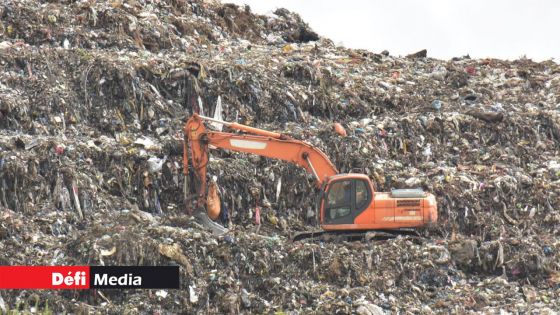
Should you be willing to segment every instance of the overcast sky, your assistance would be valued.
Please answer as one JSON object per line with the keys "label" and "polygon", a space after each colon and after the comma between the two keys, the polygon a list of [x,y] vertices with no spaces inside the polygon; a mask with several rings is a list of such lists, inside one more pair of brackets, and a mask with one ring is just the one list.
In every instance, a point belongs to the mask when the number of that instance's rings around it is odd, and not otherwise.
{"label": "overcast sky", "polygon": [[241,4],[249,4],[254,12],[264,14],[273,12],[277,8],[283,7],[300,14],[307,23],[322,36],[332,39],[336,43],[352,48],[364,48],[377,53],[386,49],[393,55],[405,55],[426,48],[429,56],[444,59],[468,54],[477,58],[492,57],[504,59],[516,59],[524,55],[538,61],[552,58],[560,63],[560,0],[554,0],[422,0],[394,0],[390,1],[370,0],[344,0],[221,0]]}

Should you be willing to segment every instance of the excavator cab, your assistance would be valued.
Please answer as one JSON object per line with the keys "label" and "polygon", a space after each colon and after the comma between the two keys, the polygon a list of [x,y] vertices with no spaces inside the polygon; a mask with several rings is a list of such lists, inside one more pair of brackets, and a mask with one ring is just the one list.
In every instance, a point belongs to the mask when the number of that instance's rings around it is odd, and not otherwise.
{"label": "excavator cab", "polygon": [[437,218],[436,203],[434,196],[419,189],[402,189],[394,190],[389,193],[375,191],[372,183],[368,176],[363,174],[341,174],[339,175],[331,176],[323,187],[320,195],[319,208],[319,219],[322,228],[326,230],[361,230],[384,229],[413,228],[436,222]]}
{"label": "excavator cab", "polygon": [[363,178],[348,176],[339,176],[343,178],[330,181],[325,195],[323,223],[332,224],[351,224],[358,215],[364,211],[371,202],[372,193],[371,182]]}

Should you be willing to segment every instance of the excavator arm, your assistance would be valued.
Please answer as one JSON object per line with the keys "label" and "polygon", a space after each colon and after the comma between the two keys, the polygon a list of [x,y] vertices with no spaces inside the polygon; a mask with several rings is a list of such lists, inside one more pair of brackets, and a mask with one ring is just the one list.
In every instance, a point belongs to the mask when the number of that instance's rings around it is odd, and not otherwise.
{"label": "excavator arm", "polygon": [[[184,130],[185,139],[183,147],[183,167],[185,176],[188,176],[189,148],[190,150],[190,158],[198,183],[196,188],[198,197],[198,205],[203,204],[206,193],[206,170],[209,157],[209,145],[219,148],[232,151],[250,153],[266,157],[283,160],[297,165],[314,175],[317,181],[317,186],[321,187],[328,177],[338,174],[337,170],[325,154],[320,150],[302,141],[294,139],[282,134],[259,129],[236,123],[224,122],[195,114],[185,123]],[[203,121],[212,121],[221,123],[233,129],[245,132],[247,134],[238,134],[208,130]]]}

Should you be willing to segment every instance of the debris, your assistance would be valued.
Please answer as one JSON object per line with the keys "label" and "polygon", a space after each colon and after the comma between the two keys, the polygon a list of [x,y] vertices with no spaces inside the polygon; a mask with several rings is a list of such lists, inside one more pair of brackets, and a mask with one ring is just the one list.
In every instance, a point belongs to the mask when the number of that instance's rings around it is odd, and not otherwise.
{"label": "debris", "polygon": [[466,114],[470,115],[477,118],[489,123],[494,123],[503,121],[504,115],[502,112],[488,112],[478,111],[473,109],[466,112]]}
{"label": "debris", "polygon": [[7,310],[5,302],[2,297],[2,295],[0,292],[0,310],[2,314],[7,313]]}
{"label": "debris", "polygon": [[38,146],[39,144],[37,140],[38,139],[33,139],[32,141],[25,145],[25,150],[30,150]]}
{"label": "debris", "polygon": [[537,294],[534,288],[532,288],[529,286],[523,286],[522,289],[524,295],[527,302],[531,304],[535,303],[537,299]]}
{"label": "debris", "polygon": [[141,136],[134,141],[134,144],[136,144],[144,147],[145,149],[150,150],[158,150],[159,148],[153,140],[147,137],[143,136]]}
{"label": "debris", "polygon": [[75,208],[79,215],[80,219],[84,220],[84,216],[81,207],[80,201],[78,195],[78,187],[75,181],[76,180],[72,180],[72,189],[74,201],[74,204]]}
{"label": "debris", "polygon": [[12,47],[12,44],[8,41],[4,41],[0,42],[0,50],[4,50],[8,49]]}
{"label": "debris", "polygon": [[103,256],[110,256],[116,253],[116,247],[114,246],[109,250],[101,250],[100,255]]}
{"label": "debris", "polygon": [[261,207],[257,205],[255,208],[255,224],[260,226],[261,222],[260,208]]}
{"label": "debris", "polygon": [[246,289],[242,288],[244,289],[241,289],[241,300],[245,308],[250,308],[251,306],[251,301],[249,297],[249,295]]}
{"label": "debris", "polygon": [[198,302],[198,295],[196,294],[195,287],[193,286],[189,286],[189,300],[191,304],[197,304]]}
{"label": "debris", "polygon": [[385,313],[382,308],[376,305],[369,303],[365,303],[363,304],[358,306],[357,310],[356,308],[356,313],[360,315],[384,315]]}
{"label": "debris", "polygon": [[553,256],[554,254],[554,250],[549,246],[545,246],[547,245],[543,246],[543,253],[547,256]]}
{"label": "debris", "polygon": [[[0,4],[0,65],[0,265],[181,265],[181,290],[157,291],[142,290],[100,291],[94,296],[68,295],[46,290],[34,292],[56,313],[207,313],[214,314],[273,313],[369,314],[388,313],[544,313],[558,305],[560,244],[557,240],[560,221],[560,110],[560,67],[553,61],[478,59],[463,57],[445,61],[428,57],[426,51],[404,57],[340,47],[314,33],[298,15],[283,8],[263,17],[246,8],[214,1],[63,1],[7,0]],[[185,199],[194,194],[185,183],[196,179],[183,176],[181,143],[184,118],[196,111],[205,111],[214,117],[281,133],[313,144],[327,154],[341,173],[360,169],[374,181],[376,192],[418,187],[437,196],[440,223],[420,233],[424,237],[362,242],[290,242],[290,234],[314,229],[306,221],[316,209],[316,190],[306,172],[288,163],[232,152],[214,152],[208,164],[208,176],[219,176],[219,199],[229,211],[228,230],[209,219],[206,211],[195,211],[194,218],[185,212]],[[1,292],[0,313],[13,309],[32,293],[14,290]],[[334,123],[344,126],[341,138]]]}
{"label": "debris", "polygon": [[432,108],[437,111],[441,111],[440,110],[442,106],[442,102],[439,100],[434,100],[431,104]]}
{"label": "debris", "polygon": [[412,54],[411,54],[406,57],[410,58],[426,58],[427,56],[427,51],[428,50],[424,49]]}
{"label": "debris", "polygon": [[[214,111],[213,119],[219,121],[223,121],[222,114],[223,111],[222,104],[221,96],[218,96],[217,102]],[[210,125],[212,125],[214,128],[215,129],[222,132],[223,126],[224,125],[217,122],[211,122]]]}
{"label": "debris", "polygon": [[151,156],[148,160],[148,168],[151,174],[152,173],[156,173],[160,171],[161,171],[163,165],[166,161],[167,160],[167,156],[162,157],[164,158],[152,157]]}
{"label": "debris", "polygon": [[192,266],[188,258],[184,255],[182,250],[179,244],[175,243],[171,245],[160,244],[158,248],[159,253],[175,261],[183,266],[187,271],[190,274],[192,270]]}
{"label": "debris", "polygon": [[168,292],[165,290],[157,290],[155,293],[155,295],[163,299],[164,299],[168,296]]}
{"label": "debris", "polygon": [[333,125],[336,132],[343,137],[346,137],[347,135],[347,133],[343,126],[339,123],[334,123]]}

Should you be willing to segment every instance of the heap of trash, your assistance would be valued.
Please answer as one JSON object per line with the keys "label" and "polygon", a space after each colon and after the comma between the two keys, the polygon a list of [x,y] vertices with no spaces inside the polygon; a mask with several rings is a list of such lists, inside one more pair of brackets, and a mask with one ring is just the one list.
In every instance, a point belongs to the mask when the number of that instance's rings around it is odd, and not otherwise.
{"label": "heap of trash", "polygon": [[[39,1],[35,0],[5,0],[0,7],[0,265],[180,265],[182,290],[0,291],[0,312],[48,309],[56,313],[167,314],[171,313],[378,314],[516,313],[555,314],[560,304],[560,66],[552,61],[475,59],[465,56],[444,61],[430,58],[425,50],[405,56],[339,47],[316,33],[296,14],[282,8],[269,15],[254,15],[249,7],[198,0]],[[341,173],[358,170],[370,176],[378,191],[419,187],[436,195],[440,221],[420,238],[398,238],[380,242],[291,242],[293,232],[315,229],[314,214],[316,188],[312,177],[301,168],[279,161],[245,154],[213,150],[209,166],[229,215],[221,220],[230,232],[216,237],[186,213],[183,199],[182,128],[185,120],[194,112],[289,135],[322,149]],[[341,123],[348,135],[338,135],[332,124]]]}

